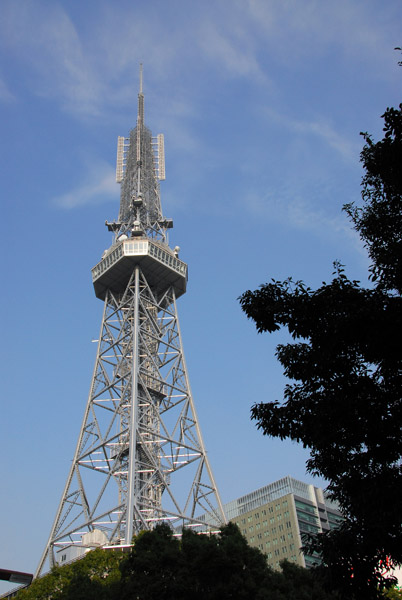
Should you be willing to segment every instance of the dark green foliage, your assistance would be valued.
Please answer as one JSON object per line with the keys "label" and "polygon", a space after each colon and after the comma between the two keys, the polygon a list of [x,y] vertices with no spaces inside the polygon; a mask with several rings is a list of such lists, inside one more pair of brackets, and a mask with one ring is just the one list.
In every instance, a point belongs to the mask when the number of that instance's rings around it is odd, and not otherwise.
{"label": "dark green foliage", "polygon": [[341,596],[336,592],[325,592],[319,575],[313,571],[301,567],[287,561],[281,561],[281,567],[282,571],[279,586],[281,594],[280,598],[299,600],[343,600]]}
{"label": "dark green foliage", "polygon": [[159,598],[163,600],[175,597],[176,589],[181,587],[185,579],[179,572],[178,568],[180,557],[180,543],[178,539],[174,538],[171,530],[168,525],[158,525],[155,530],[141,533],[136,540],[134,547],[129,557],[122,566],[122,600],[132,598]]}
{"label": "dark green foliage", "polygon": [[396,587],[393,587],[387,591],[384,595],[385,598],[389,600],[402,600],[402,590],[401,590]]}
{"label": "dark green foliage", "polygon": [[168,599],[181,600],[224,600],[228,599],[243,600],[337,600],[337,596],[325,593],[323,588],[309,572],[299,567],[284,562],[284,574],[272,570],[267,564],[265,556],[258,549],[250,547],[236,525],[229,523],[214,535],[199,535],[190,530],[185,530],[180,542],[175,538],[167,525],[159,525],[151,532],[146,532],[138,537],[130,557],[122,565],[122,600],[133,598],[140,600]]}
{"label": "dark green foliage", "polygon": [[362,181],[362,195],[365,205],[361,208],[357,208],[352,203],[344,207],[365,243],[372,261],[371,273],[373,281],[377,281],[380,286],[387,290],[397,290],[400,294],[402,289],[402,137],[402,103],[398,109],[388,108],[383,116],[385,136],[381,141],[374,143],[368,134],[363,134],[366,142],[360,157],[365,170],[365,175]]}
{"label": "dark green foliage", "polygon": [[329,480],[329,492],[340,503],[345,519],[340,529],[309,541],[308,548],[321,553],[324,563],[322,568],[331,588],[338,587],[345,598],[377,598],[381,587],[392,582],[384,582],[382,566],[389,557],[391,565],[402,562],[402,521],[400,515],[400,500],[402,492],[401,458],[402,454],[402,345],[400,341],[402,322],[402,110],[388,109],[385,114],[385,138],[376,144],[365,134],[366,144],[361,155],[365,171],[363,182],[363,209],[348,205],[346,210],[367,247],[372,260],[371,275],[376,284],[375,289],[364,289],[358,282],[349,280],[338,262],[332,281],[314,290],[290,279],[283,282],[273,281],[241,296],[240,303],[246,315],[254,321],[258,332],[273,332],[285,326],[295,342],[277,346],[277,356],[291,382],[285,387],[283,400],[253,405],[252,417],[265,435],[298,441],[310,449],[307,471]]}
{"label": "dark green foliage", "polygon": [[120,576],[119,564],[122,558],[122,554],[97,549],[90,552],[83,558],[62,567],[55,567],[50,573],[39,579],[34,580],[32,585],[18,593],[17,598],[23,600],[104,600],[118,596],[110,595],[118,591]]}
{"label": "dark green foliage", "polygon": [[247,599],[251,600],[268,598],[266,587],[271,571],[267,566],[265,558],[257,549],[249,547],[236,526],[229,524],[216,535],[199,535],[190,530],[184,530],[181,542],[175,538],[168,525],[158,525],[152,532],[145,532],[138,537],[130,557],[122,566],[122,599],[137,598],[144,600],[183,600],[189,598],[193,600],[230,598]]}
{"label": "dark green foliage", "polygon": [[[400,53],[402,50],[402,48],[400,47],[395,47],[394,50],[398,50]],[[401,66],[402,66],[402,61],[398,61],[398,65]]]}
{"label": "dark green foliage", "polygon": [[190,530],[184,530],[181,540],[176,537],[168,525],[160,523],[154,530],[141,533],[136,539],[132,551],[127,555],[116,554],[112,552],[99,550],[90,553],[83,559],[66,566],[55,569],[48,575],[34,582],[31,587],[17,596],[22,599],[96,600],[220,600],[338,600],[338,596],[325,593],[322,587],[309,571],[286,562],[282,565],[283,573],[274,571],[267,565],[264,555],[257,549],[249,546],[236,525],[229,524],[213,535],[198,535]]}

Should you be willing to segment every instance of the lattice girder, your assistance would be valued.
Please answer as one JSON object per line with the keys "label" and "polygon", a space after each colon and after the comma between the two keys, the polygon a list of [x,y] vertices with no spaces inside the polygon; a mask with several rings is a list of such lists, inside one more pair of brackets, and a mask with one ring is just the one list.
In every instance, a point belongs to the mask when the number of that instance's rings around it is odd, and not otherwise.
{"label": "lattice girder", "polygon": [[171,249],[168,244],[168,232],[174,222],[164,217],[161,209],[159,179],[164,179],[163,138],[159,139],[160,156],[154,154],[151,131],[144,124],[144,100],[141,69],[136,128],[131,131],[128,145],[122,137],[119,142],[118,171],[121,190],[119,219],[105,225],[114,235],[114,242],[91,271],[95,295],[105,301],[91,386],[73,460],[48,541],[36,573],[40,574],[47,558],[51,567],[56,559],[55,552],[64,547],[83,543],[84,534],[93,532],[108,545],[131,542],[132,535],[152,527],[159,521],[169,521],[173,527],[219,525],[225,522],[223,509],[205,450],[191,392],[183,351],[176,301],[186,291],[187,265],[178,258],[179,248]]}
{"label": "lattice girder", "polygon": [[[134,273],[123,293],[119,295],[109,292],[106,297],[93,377],[87,406],[72,467],[49,541],[50,563],[54,561],[54,550],[66,543],[78,543],[83,533],[97,529],[102,530],[111,544],[120,543],[126,535],[128,502],[132,497],[133,533],[152,527],[157,521],[169,520],[173,527],[201,523],[200,514],[207,512],[218,526],[224,519],[208,497],[217,495],[198,425],[188,380],[173,288],[167,289],[158,298],[148,284],[145,276],[137,266],[139,272],[137,288]],[[137,367],[136,441],[134,466],[130,481],[129,467],[130,423],[133,398],[133,371]],[[137,334],[138,353],[137,362],[133,359],[134,338]],[[135,335],[135,310],[138,314],[138,329]],[[134,485],[134,495],[130,496],[129,485]]]}

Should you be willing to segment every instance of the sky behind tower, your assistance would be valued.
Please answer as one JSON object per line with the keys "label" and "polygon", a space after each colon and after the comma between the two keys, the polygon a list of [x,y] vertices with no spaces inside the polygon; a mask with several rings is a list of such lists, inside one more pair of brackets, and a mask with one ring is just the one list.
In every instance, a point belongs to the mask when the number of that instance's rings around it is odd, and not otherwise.
{"label": "sky behind tower", "polygon": [[116,140],[135,126],[139,63],[144,65],[145,122],[154,134],[165,133],[166,181],[161,184],[162,210],[175,221],[170,243],[181,247],[180,258],[189,264],[188,292],[178,303],[185,354],[201,429],[223,503],[288,474],[317,485],[323,484],[305,473],[306,452],[297,444],[264,438],[249,419],[250,407],[256,402],[281,398],[284,380],[274,355],[276,344],[287,339],[283,333],[259,336],[239,308],[238,295],[269,280],[293,276],[313,287],[331,279],[334,259],[346,265],[346,274],[367,284],[367,254],[340,207],[360,198],[362,131],[370,131],[376,140],[383,134],[380,116],[388,106],[397,106],[401,100],[401,70],[394,47],[401,45],[402,6],[400,0],[300,0],[153,0],[146,2],[138,0],[0,0],[1,193],[3,202],[2,265],[2,394],[1,443],[2,470],[0,567],[33,572],[46,542],[72,459],[88,393],[103,305],[93,294],[90,272],[112,240],[103,222],[118,217],[119,187],[115,182]]}

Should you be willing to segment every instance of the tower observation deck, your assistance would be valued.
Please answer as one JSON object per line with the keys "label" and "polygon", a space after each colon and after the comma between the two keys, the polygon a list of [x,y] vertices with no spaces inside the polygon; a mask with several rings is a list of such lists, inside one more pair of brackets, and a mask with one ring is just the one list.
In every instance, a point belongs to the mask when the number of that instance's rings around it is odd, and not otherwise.
{"label": "tower observation deck", "polygon": [[136,126],[128,138],[118,137],[116,180],[122,185],[118,220],[105,223],[113,236],[112,244],[91,271],[95,294],[104,304],[93,377],[73,460],[45,549],[35,575],[40,575],[44,568],[74,557],[94,545],[106,546],[128,544],[139,531],[153,528],[157,522],[169,522],[173,528],[191,527],[205,529],[207,523],[215,527],[225,523],[225,516],[205,449],[191,392],[183,350],[176,301],[186,291],[187,265],[179,257],[179,248],[171,249],[168,242],[168,231],[174,223],[162,215],[159,181],[165,178],[163,135],[154,138],[144,124],[144,101],[141,67]]}

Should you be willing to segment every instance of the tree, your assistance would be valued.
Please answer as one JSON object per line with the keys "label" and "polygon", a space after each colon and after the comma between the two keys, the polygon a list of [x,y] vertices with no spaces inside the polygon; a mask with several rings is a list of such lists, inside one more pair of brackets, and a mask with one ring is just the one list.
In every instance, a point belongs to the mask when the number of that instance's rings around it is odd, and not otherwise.
{"label": "tree", "polygon": [[250,547],[236,525],[230,523],[214,534],[210,535],[198,534],[191,530],[184,530],[181,539],[176,538],[169,526],[164,524],[158,525],[151,531],[144,532],[136,538],[133,550],[128,558],[121,566],[122,574],[120,598],[124,600],[134,598],[141,600],[224,600],[228,599],[243,600],[336,600],[335,595],[325,593],[322,587],[309,572],[297,566],[284,563],[284,573],[272,570],[267,564],[265,555],[256,548]]}
{"label": "tree", "polygon": [[401,590],[396,587],[391,587],[384,595],[384,597],[388,600],[402,600],[402,590]]}
{"label": "tree", "polygon": [[378,281],[378,287],[389,291],[396,290],[401,294],[402,288],[402,212],[401,208],[402,188],[402,130],[402,103],[397,110],[389,107],[383,116],[385,137],[375,144],[367,133],[363,134],[366,144],[361,154],[361,160],[364,166],[365,172],[362,183],[362,195],[364,202],[364,208],[357,208],[352,204],[345,205],[345,209],[365,243],[372,261],[371,274],[373,281]]}
{"label": "tree", "polygon": [[120,580],[119,564],[122,559],[122,554],[96,549],[89,552],[81,559],[64,566],[55,567],[46,575],[33,581],[29,587],[18,592],[17,598],[23,600],[100,600],[118,597],[117,593]]}
{"label": "tree", "polygon": [[184,530],[180,539],[167,524],[159,524],[151,531],[144,531],[135,538],[133,547],[128,555],[99,549],[90,552],[83,558],[65,566],[55,568],[47,575],[34,581],[30,587],[17,593],[17,598],[23,600],[129,600],[227,600],[339,600],[339,596],[325,593],[321,584],[314,579],[310,572],[286,562],[282,563],[283,573],[271,569],[267,564],[265,555],[257,549],[249,546],[236,525],[230,523],[213,534],[197,534],[191,530]]}
{"label": "tree", "polygon": [[270,598],[266,589],[266,584],[272,573],[268,567],[264,555],[258,550],[249,546],[235,525],[230,524],[222,528],[220,532],[214,535],[200,535],[190,530],[184,530],[181,540],[177,539],[167,524],[156,525],[154,530],[140,534],[128,559],[122,566],[122,600],[136,598],[143,600],[184,600],[190,598],[194,600],[214,600],[219,598],[260,599]]}
{"label": "tree", "polygon": [[309,550],[320,551],[328,581],[342,590],[344,598],[378,598],[382,588],[391,583],[384,577],[381,565],[402,564],[402,520],[400,515],[402,439],[401,434],[402,412],[402,346],[400,342],[402,326],[402,109],[388,108],[384,115],[384,139],[376,143],[366,134],[361,159],[365,172],[362,183],[363,208],[350,205],[344,207],[367,248],[372,262],[370,273],[375,287],[368,289],[347,278],[342,265],[336,262],[333,280],[314,291],[299,281],[272,281],[256,290],[245,292],[240,298],[242,309],[255,323],[258,332],[273,332],[286,327],[295,342],[277,346],[276,354],[290,382],[285,387],[283,401],[255,404],[251,411],[259,429],[266,435],[298,441],[311,451],[306,470],[329,481],[328,491],[339,503],[345,519],[339,529],[309,541]]}

